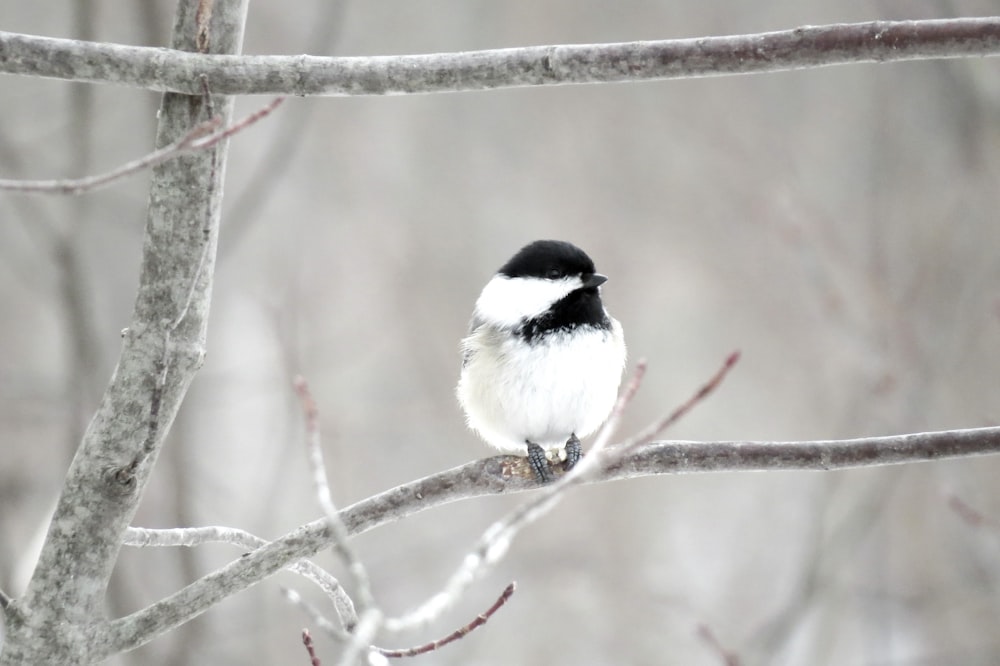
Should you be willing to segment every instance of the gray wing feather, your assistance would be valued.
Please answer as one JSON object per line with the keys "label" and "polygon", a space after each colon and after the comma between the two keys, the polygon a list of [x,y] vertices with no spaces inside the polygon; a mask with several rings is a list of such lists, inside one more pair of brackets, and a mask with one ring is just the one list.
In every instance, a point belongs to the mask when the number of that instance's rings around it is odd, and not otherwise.
{"label": "gray wing feather", "polygon": [[474,315],[469,326],[469,331],[467,337],[463,339],[461,347],[462,353],[462,367],[464,368],[475,354],[475,350],[472,348],[471,341],[476,332],[486,323],[480,318]]}

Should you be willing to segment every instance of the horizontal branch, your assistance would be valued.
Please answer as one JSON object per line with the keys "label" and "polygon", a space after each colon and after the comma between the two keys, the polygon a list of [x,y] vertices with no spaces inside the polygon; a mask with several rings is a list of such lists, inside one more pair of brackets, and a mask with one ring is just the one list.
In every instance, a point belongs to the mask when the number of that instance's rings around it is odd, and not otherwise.
{"label": "horizontal branch", "polygon": [[[122,545],[137,547],[192,547],[213,543],[223,543],[243,548],[248,551],[267,545],[267,541],[242,529],[219,526],[207,526],[198,528],[149,529],[129,527],[124,536]],[[352,601],[337,579],[327,571],[306,558],[289,564],[288,570],[301,575],[317,585],[331,601],[343,626],[350,628],[357,622],[357,615]],[[335,627],[334,631],[344,631]]]}
{"label": "horizontal branch", "polygon": [[[656,441],[620,459],[614,448],[604,451],[602,457],[610,461],[594,479],[595,483],[661,474],[734,471],[831,470],[942,460],[1000,453],[1000,427],[994,427],[856,439],[797,442],[716,442]],[[314,555],[334,541],[326,517],[305,525],[219,569],[157,603],[111,623],[116,651],[134,648],[201,613],[228,596],[253,585],[299,559]],[[352,536],[449,502],[487,495],[508,494],[540,487],[525,457],[497,456],[479,460],[393,488],[339,511],[344,524]]]}
{"label": "horizontal branch", "polygon": [[200,94],[204,81],[214,93],[227,95],[260,94],[346,96],[446,92],[530,86],[652,80],[772,72],[844,64],[999,55],[1000,51],[1000,16],[940,20],[888,21],[803,27],[777,32],[703,38],[582,45],[556,45],[438,54],[342,57],[205,55],[158,48],[78,41],[0,32],[0,73],[123,85],[158,91]]}

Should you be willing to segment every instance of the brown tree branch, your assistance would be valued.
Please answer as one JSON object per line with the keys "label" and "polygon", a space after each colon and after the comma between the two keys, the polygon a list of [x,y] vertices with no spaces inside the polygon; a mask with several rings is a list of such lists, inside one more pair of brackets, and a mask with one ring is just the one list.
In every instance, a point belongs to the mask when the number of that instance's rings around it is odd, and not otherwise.
{"label": "brown tree branch", "polygon": [[438,649],[454,641],[462,638],[472,631],[483,625],[508,601],[515,591],[516,585],[512,581],[503,591],[496,601],[485,611],[477,616],[470,622],[442,638],[423,645],[405,649],[392,650],[383,648],[375,648],[376,652],[387,658],[394,658],[418,656]]}
{"label": "brown tree branch", "polygon": [[321,666],[321,662],[315,652],[310,632],[306,629],[303,629],[302,634],[303,643],[307,651],[310,661],[311,666]]}
{"label": "brown tree branch", "polygon": [[671,40],[578,45],[552,45],[467,52],[390,56],[354,57],[200,55],[168,49],[88,42],[0,32],[0,73],[123,85],[153,90],[197,94],[204,79],[215,93],[231,95],[258,94],[347,96],[466,91],[528,86],[636,81],[772,72],[834,65],[999,55],[1000,51],[1000,16],[933,20],[887,21],[802,27],[777,32]]}

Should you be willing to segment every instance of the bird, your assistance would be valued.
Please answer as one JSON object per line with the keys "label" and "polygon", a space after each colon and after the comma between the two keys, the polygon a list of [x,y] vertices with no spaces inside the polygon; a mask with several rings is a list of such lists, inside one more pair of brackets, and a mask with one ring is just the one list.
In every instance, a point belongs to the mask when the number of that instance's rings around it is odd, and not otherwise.
{"label": "bird", "polygon": [[555,479],[547,453],[560,463],[566,472],[582,457],[580,439],[596,431],[607,419],[614,407],[626,362],[626,348],[622,325],[605,310],[600,289],[608,277],[596,272],[594,262],[584,251],[567,241],[537,240],[518,250],[488,282],[476,300],[468,334],[461,342],[462,365],[456,393],[468,425],[487,443],[504,452],[525,455],[538,480],[545,484]]}

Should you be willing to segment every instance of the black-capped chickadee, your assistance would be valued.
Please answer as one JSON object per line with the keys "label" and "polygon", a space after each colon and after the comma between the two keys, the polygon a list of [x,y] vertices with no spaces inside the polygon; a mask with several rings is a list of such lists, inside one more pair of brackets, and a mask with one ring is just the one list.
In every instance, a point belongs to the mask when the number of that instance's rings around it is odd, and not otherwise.
{"label": "black-capped chickadee", "polygon": [[580,458],[580,439],[597,430],[609,415],[615,403],[627,355],[622,327],[604,308],[598,288],[608,279],[595,271],[594,263],[586,253],[570,243],[543,239],[525,246],[504,265],[483,289],[476,303],[469,334],[462,342],[463,362],[456,393],[470,426],[488,443],[503,451],[526,454],[537,476],[545,483],[553,478],[545,452],[565,448],[564,470],[570,469]]}

